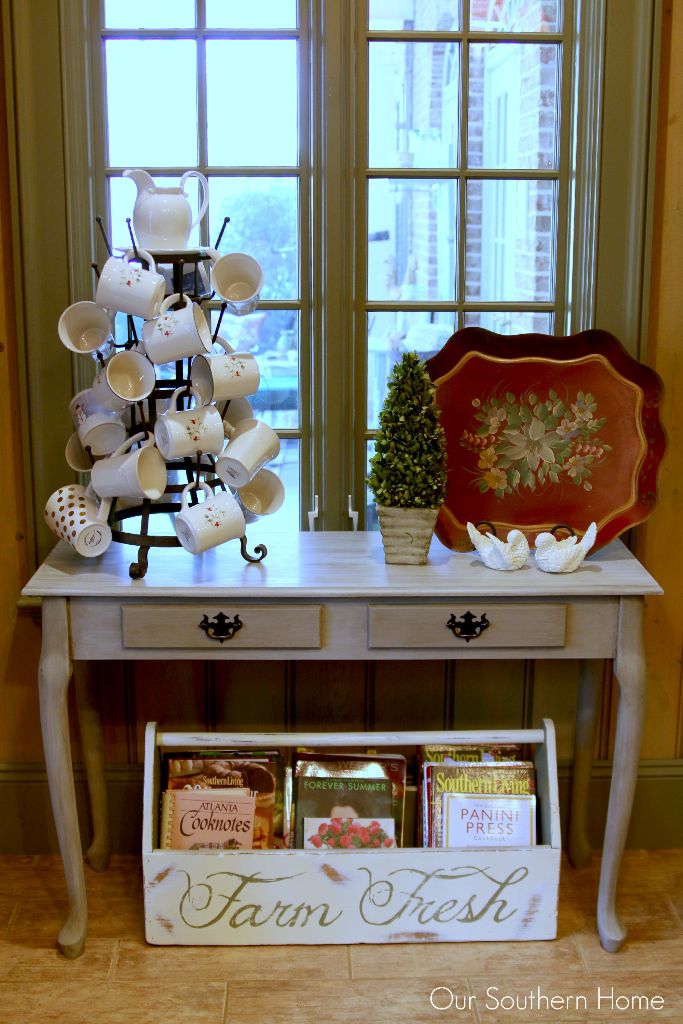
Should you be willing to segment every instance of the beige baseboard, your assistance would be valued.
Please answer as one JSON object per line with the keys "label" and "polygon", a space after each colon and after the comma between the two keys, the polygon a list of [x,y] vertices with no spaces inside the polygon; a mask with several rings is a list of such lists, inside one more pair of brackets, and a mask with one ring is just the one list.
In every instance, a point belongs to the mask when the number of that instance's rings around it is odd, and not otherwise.
{"label": "beige baseboard", "polygon": [[[44,765],[0,765],[0,804],[3,808],[3,827],[0,831],[0,854],[30,854],[59,852],[52,816]],[[647,761],[640,766],[633,813],[627,843],[630,848],[658,848],[683,847],[683,816],[672,813],[672,808],[683,806],[683,760]],[[141,836],[143,766],[111,765],[106,767],[113,843],[115,853],[136,853],[140,850]],[[589,833],[593,845],[598,848],[601,844],[607,807],[611,766],[609,762],[596,762],[591,775]],[[90,819],[84,768],[78,764],[74,772],[79,816],[84,847],[88,844]],[[558,766],[562,827],[565,836],[572,764],[562,763]]]}

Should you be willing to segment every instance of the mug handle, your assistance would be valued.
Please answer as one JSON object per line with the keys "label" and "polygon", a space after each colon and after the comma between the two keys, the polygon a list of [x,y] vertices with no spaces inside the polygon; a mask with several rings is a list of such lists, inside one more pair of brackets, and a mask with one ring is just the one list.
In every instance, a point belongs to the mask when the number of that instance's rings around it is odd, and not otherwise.
{"label": "mug handle", "polygon": [[[166,312],[172,305],[180,299],[180,293],[173,293],[164,299],[160,307],[159,316]],[[184,292],[183,297],[185,303],[185,307],[192,304],[192,301],[188,295]]]}
{"label": "mug handle", "polygon": [[[138,256],[135,258],[139,258],[141,257],[148,263],[150,271],[156,272],[156,264],[154,259],[148,251],[143,249],[138,246],[137,251]],[[129,263],[132,256],[135,257],[135,250],[132,248],[125,253],[123,259],[125,263]]]}
{"label": "mug handle", "polygon": [[145,432],[142,431],[126,439],[111,455],[112,458],[125,453],[134,443],[141,441],[143,442],[142,447],[147,446],[151,443],[153,443],[153,436],[147,436]]}
{"label": "mug handle", "polygon": [[212,339],[212,343],[216,344],[224,350],[226,354],[234,354],[236,351],[226,340],[219,335]]}
{"label": "mug handle", "polygon": [[101,500],[96,518],[97,523],[107,524],[108,519],[112,503],[112,498],[107,498]]}
{"label": "mug handle", "polygon": [[169,412],[178,413],[177,400],[180,394],[189,391],[191,395],[195,398],[197,404],[196,407],[198,408],[203,406],[200,395],[194,387],[183,385],[175,390],[172,395],[169,402]]}
{"label": "mug handle", "polygon": [[190,226],[190,231],[201,221],[206,211],[208,204],[208,184],[206,178],[198,170],[191,170],[184,173],[180,180],[180,186],[184,191],[184,186],[187,179],[192,176],[197,177],[202,187],[202,202],[197,216]]}
{"label": "mug handle", "polygon": [[197,488],[203,490],[207,500],[213,497],[214,493],[207,483],[203,481],[200,482],[194,481],[184,487],[181,493],[181,511],[184,511],[188,507],[189,493],[192,490]]}
{"label": "mug handle", "polygon": [[[111,498],[101,499],[95,519],[100,523],[106,524],[110,513],[112,502]],[[95,490],[91,482],[89,482],[85,490],[85,497],[95,502],[98,500],[99,496]]]}

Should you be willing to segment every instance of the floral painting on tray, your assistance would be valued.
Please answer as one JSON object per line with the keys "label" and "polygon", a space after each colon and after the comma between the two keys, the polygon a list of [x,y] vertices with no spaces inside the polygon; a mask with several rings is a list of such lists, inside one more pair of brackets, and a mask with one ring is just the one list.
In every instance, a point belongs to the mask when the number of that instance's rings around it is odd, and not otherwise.
{"label": "floral painting on tray", "polygon": [[564,522],[581,534],[593,520],[598,524],[597,548],[648,516],[655,504],[657,472],[666,444],[658,414],[663,385],[655,372],[633,359],[614,337],[602,331],[588,331],[566,338],[535,335],[504,337],[479,328],[467,328],[455,334],[427,365],[435,385],[448,449],[448,480],[446,497],[435,532],[446,545],[462,550],[470,548],[466,522],[490,521],[500,533],[518,527],[530,537]]}

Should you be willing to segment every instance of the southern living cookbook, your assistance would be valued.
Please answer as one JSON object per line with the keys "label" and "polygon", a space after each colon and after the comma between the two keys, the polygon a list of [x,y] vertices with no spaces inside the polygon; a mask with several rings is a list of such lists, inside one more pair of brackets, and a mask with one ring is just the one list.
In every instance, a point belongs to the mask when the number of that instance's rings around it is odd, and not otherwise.
{"label": "southern living cookbook", "polygon": [[[308,751],[297,751],[293,758],[293,812],[295,845],[302,846],[302,818],[298,804],[298,795],[302,778],[330,778],[339,780],[350,779],[378,780],[385,779],[390,782],[391,808],[386,812],[384,802],[377,801],[373,804],[364,799],[362,808],[356,807],[358,817],[394,817],[396,846],[402,844],[406,774],[406,758],[399,754],[370,754],[358,752]],[[309,816],[323,816],[328,812],[323,809],[318,814]],[[375,791],[378,795],[382,790],[376,787]]]}
{"label": "southern living cookbook", "polygon": [[420,745],[417,750],[417,807],[423,811],[417,815],[417,845],[426,844],[427,835],[424,824],[427,816],[427,806],[423,797],[424,777],[423,765],[427,763],[484,762],[512,762],[522,760],[522,747],[518,744],[452,744],[444,743]]}
{"label": "southern living cookbook", "polygon": [[254,795],[239,795],[235,793],[201,789],[197,790],[165,790],[162,796],[160,835],[160,849],[253,849],[254,818],[256,799]]}
{"label": "southern living cookbook", "polygon": [[199,750],[184,752],[170,752],[165,755],[166,788],[170,790],[193,789],[221,790],[225,792],[242,789],[255,793],[256,801],[253,848],[258,849],[272,848],[276,845],[275,836],[282,836],[282,759],[280,753],[274,750]]}
{"label": "southern living cookbook", "polygon": [[435,847],[443,846],[444,800],[447,795],[460,794],[476,797],[505,797],[530,796],[535,794],[535,773],[533,762],[508,762],[488,763],[482,762],[428,763],[423,766],[423,790],[422,795],[423,825],[423,845]]}
{"label": "southern living cookbook", "polygon": [[418,755],[420,764],[427,762],[455,762],[459,761],[472,762],[504,762],[520,760],[521,748],[519,744],[431,744],[418,747]]}

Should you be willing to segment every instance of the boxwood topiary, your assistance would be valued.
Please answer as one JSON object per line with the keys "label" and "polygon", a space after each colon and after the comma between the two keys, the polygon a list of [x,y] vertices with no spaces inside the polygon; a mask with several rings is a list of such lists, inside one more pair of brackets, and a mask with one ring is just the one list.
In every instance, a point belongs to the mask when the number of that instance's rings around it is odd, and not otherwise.
{"label": "boxwood topiary", "polygon": [[379,418],[379,431],[375,441],[375,453],[370,462],[370,472],[367,482],[378,505],[405,508],[438,508],[444,500],[446,485],[446,446],[444,430],[439,422],[439,411],[435,401],[435,388],[430,379],[424,364],[414,352],[408,352],[396,363],[388,380],[388,390]]}

